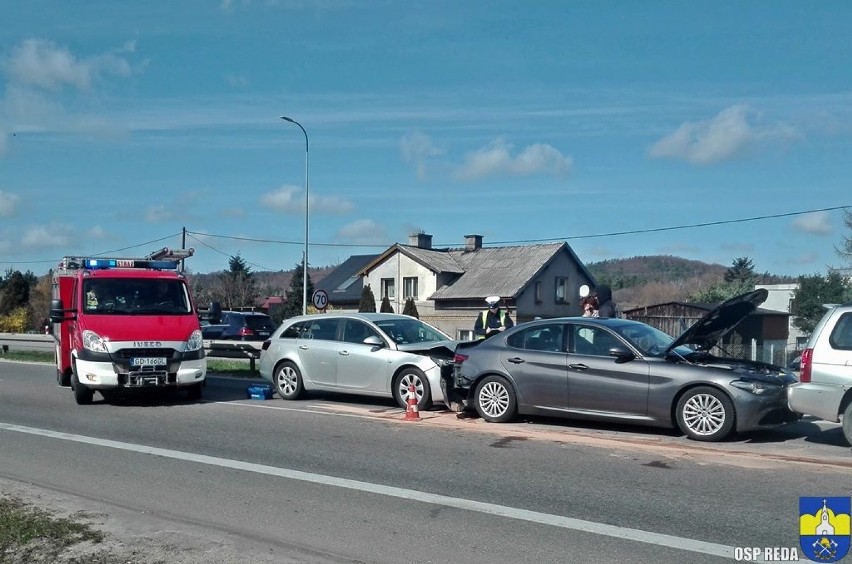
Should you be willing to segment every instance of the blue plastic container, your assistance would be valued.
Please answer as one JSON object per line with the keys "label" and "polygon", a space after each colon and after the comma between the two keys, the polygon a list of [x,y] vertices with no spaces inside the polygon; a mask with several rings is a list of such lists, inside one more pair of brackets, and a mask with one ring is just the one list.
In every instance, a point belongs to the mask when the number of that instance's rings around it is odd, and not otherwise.
{"label": "blue plastic container", "polygon": [[265,384],[259,385],[249,385],[246,389],[247,397],[250,399],[264,400],[271,399],[273,395],[273,389],[271,385]]}

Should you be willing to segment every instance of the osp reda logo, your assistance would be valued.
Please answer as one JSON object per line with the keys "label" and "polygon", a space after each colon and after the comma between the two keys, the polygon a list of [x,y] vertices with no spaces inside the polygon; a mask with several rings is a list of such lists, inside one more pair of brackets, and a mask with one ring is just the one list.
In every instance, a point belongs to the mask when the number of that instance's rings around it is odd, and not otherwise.
{"label": "osp reda logo", "polygon": [[799,508],[800,543],[803,553],[808,559],[818,562],[835,562],[845,557],[850,547],[850,515],[852,511],[852,498],[846,497],[800,497]]}

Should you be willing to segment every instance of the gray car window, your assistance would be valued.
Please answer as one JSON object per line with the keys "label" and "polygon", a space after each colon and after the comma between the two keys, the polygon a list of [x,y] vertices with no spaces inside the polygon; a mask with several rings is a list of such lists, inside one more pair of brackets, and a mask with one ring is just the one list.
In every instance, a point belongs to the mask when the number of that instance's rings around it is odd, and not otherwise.
{"label": "gray car window", "polygon": [[562,344],[563,340],[564,325],[560,324],[550,324],[546,325],[538,325],[512,334],[507,340],[508,346],[519,349],[556,352],[563,350]]}
{"label": "gray car window", "polygon": [[617,338],[604,329],[599,327],[577,325],[573,327],[573,352],[576,354],[596,356],[608,356],[608,352],[610,348],[621,344]]}

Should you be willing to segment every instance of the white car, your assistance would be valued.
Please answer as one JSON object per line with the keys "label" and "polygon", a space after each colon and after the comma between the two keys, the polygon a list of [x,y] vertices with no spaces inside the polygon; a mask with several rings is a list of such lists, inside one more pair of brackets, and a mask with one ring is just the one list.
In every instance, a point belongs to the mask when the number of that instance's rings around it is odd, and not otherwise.
{"label": "white car", "polygon": [[836,306],[826,312],[813,331],[800,360],[799,382],[788,388],[788,404],[791,409],[802,414],[814,416],[824,420],[835,422],[841,421],[846,440],[852,445],[852,304]]}
{"label": "white car", "polygon": [[401,407],[406,408],[410,387],[414,386],[419,409],[424,410],[439,402],[445,403],[441,377],[452,378],[452,363],[456,342],[440,330],[408,315],[381,313],[339,313],[299,316],[285,320],[263,344],[260,359],[260,375],[272,384],[280,397],[286,400],[297,400],[305,391],[314,390],[386,397],[393,397]]}

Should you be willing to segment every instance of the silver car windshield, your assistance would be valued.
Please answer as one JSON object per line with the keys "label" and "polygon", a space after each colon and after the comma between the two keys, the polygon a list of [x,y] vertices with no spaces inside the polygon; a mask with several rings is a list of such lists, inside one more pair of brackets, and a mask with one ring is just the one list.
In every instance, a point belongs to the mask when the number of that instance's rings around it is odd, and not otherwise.
{"label": "silver car windshield", "polygon": [[374,323],[397,344],[428,343],[449,340],[449,336],[415,318],[400,318],[396,319],[383,319]]}

